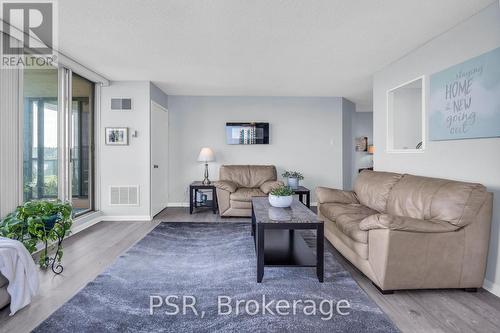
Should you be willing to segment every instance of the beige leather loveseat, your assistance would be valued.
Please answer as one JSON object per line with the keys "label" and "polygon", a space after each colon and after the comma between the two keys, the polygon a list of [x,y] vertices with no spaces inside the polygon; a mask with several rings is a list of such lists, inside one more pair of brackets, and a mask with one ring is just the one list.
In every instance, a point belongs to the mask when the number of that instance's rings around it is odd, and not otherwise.
{"label": "beige leather loveseat", "polygon": [[251,198],[255,196],[266,196],[273,189],[284,184],[277,180],[277,174],[275,166],[263,165],[222,165],[219,171],[219,181],[214,183],[217,189],[217,196],[219,211],[220,215],[224,217],[236,216],[241,217],[247,217],[251,216]]}
{"label": "beige leather loveseat", "polygon": [[316,189],[318,204],[318,215],[325,223],[325,236],[347,259],[357,267],[383,291],[389,291],[401,289],[456,288],[474,289],[483,286],[491,223],[493,194],[487,192],[485,186],[478,184],[382,172],[364,171],[356,179],[354,191],[344,191],[320,187]]}

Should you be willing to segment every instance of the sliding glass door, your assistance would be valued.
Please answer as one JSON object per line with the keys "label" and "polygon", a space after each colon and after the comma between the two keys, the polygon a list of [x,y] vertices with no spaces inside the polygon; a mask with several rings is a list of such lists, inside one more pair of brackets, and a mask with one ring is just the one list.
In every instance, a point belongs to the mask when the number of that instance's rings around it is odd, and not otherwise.
{"label": "sliding glass door", "polygon": [[[76,74],[65,69],[49,68],[29,69],[24,70],[23,87],[24,106],[23,123],[23,196],[25,201],[44,199],[59,199],[71,201],[76,215],[81,215],[94,209],[93,195],[94,187],[93,179],[94,167],[94,109],[95,101],[94,96],[95,84]],[[60,90],[71,92],[70,97],[71,103],[67,105],[61,102]],[[68,150],[69,158],[64,159],[62,155]],[[60,75],[58,71],[64,71],[68,76]],[[69,140],[64,140],[64,135],[69,135]]]}
{"label": "sliding glass door", "polygon": [[59,176],[58,169],[59,142],[58,129],[58,69],[54,68],[36,69],[26,70],[24,74],[24,90],[23,163],[23,192],[24,202],[35,199],[58,198],[58,193]]}
{"label": "sliding glass door", "polygon": [[94,110],[94,83],[85,79],[78,75],[73,73],[72,78],[71,136],[71,187],[72,203],[75,213],[79,214],[87,212],[93,209],[93,164]]}

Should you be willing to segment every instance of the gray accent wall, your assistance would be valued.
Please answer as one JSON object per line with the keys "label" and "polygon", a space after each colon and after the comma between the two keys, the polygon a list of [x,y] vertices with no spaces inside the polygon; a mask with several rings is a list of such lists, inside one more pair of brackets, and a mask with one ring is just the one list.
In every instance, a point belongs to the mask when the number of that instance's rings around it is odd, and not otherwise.
{"label": "gray accent wall", "polygon": [[[305,97],[215,97],[193,96],[169,96],[168,103],[170,125],[169,150],[170,157],[169,172],[169,200],[171,205],[185,205],[188,201],[187,189],[190,182],[203,179],[203,164],[196,161],[200,148],[207,146],[214,150],[217,161],[209,164],[210,178],[217,181],[220,164],[275,164],[280,174],[286,169],[301,171],[305,177],[303,184],[313,191],[316,186],[327,186],[341,189],[343,185],[342,167],[342,98],[335,97],[327,98]],[[261,121],[270,123],[270,145],[227,145],[225,137],[225,122],[242,122],[244,121]]]}
{"label": "gray accent wall", "polygon": [[351,190],[353,181],[352,175],[353,165],[353,156],[354,152],[353,139],[353,132],[352,127],[353,119],[353,115],[355,112],[355,104],[348,100],[342,97],[342,174],[343,190]]}
{"label": "gray accent wall", "polygon": [[153,83],[150,82],[150,97],[152,101],[158,104],[166,109],[168,109],[168,97],[166,93],[165,93]]}

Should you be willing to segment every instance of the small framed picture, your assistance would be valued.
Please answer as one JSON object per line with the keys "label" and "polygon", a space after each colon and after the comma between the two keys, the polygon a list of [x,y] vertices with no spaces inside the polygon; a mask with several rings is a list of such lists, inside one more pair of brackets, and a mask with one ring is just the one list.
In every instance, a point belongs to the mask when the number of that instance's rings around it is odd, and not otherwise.
{"label": "small framed picture", "polygon": [[128,145],[128,128],[124,127],[107,127],[109,128],[105,128],[105,141],[106,145]]}

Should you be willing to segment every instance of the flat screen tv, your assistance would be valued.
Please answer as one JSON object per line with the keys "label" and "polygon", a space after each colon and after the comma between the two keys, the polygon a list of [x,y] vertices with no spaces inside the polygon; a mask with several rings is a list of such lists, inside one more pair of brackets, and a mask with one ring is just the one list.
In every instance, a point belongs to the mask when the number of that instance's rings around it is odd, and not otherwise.
{"label": "flat screen tv", "polygon": [[269,123],[257,122],[232,122],[230,123],[226,123],[226,140],[227,144],[236,145],[265,144],[269,144]]}

